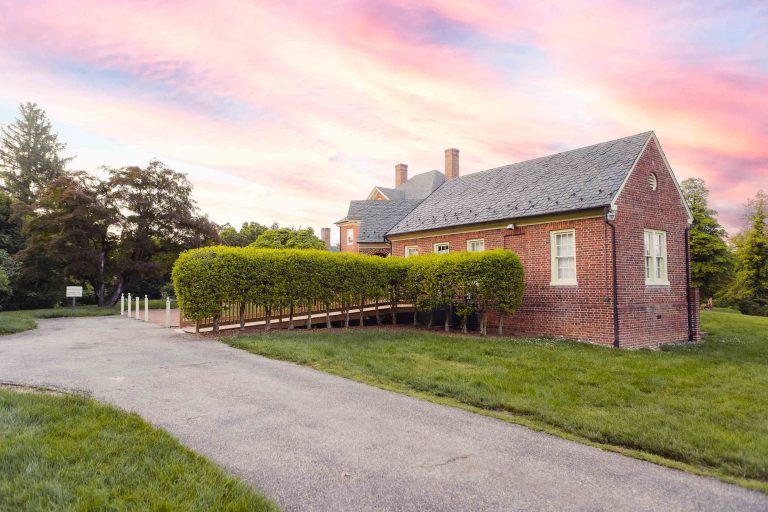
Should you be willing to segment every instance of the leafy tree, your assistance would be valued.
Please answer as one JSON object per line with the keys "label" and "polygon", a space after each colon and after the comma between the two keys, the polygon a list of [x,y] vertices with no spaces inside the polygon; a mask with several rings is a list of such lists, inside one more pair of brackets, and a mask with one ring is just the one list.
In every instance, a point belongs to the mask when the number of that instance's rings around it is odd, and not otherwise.
{"label": "leafy tree", "polygon": [[144,279],[159,276],[168,276],[174,261],[183,250],[210,245],[218,241],[218,234],[214,224],[205,216],[200,215],[195,202],[191,197],[192,186],[184,174],[174,171],[158,161],[152,161],[144,168],[133,166],[107,170],[109,174],[108,185],[110,190],[109,194],[122,214],[119,230],[120,237],[118,245],[117,257],[120,270],[110,303],[114,303],[124,288],[134,285]]}
{"label": "leafy tree", "polygon": [[21,219],[13,215],[12,198],[5,192],[0,189],[0,249],[12,254],[16,253],[24,247],[24,238],[21,232]]}
{"label": "leafy tree", "polygon": [[283,248],[294,249],[315,249],[322,250],[326,249],[324,242],[315,236],[313,229],[311,227],[304,229],[298,228],[280,228],[273,224],[273,227],[261,233],[257,239],[248,246],[256,248],[266,248],[279,249]]}
{"label": "leafy tree", "polygon": [[2,309],[12,294],[12,289],[10,285],[10,281],[8,276],[6,272],[0,267],[0,310]]}
{"label": "leafy tree", "polygon": [[234,227],[228,224],[223,225],[219,233],[219,237],[223,245],[238,247],[245,247],[255,242],[262,233],[268,230],[267,226],[262,225],[256,222],[244,222],[239,231]]}
{"label": "leafy tree", "polygon": [[762,304],[768,303],[768,195],[761,190],[747,205],[747,212],[750,223],[749,228],[736,239],[736,279],[735,286],[740,292],[741,300],[756,301]]}
{"label": "leafy tree", "polygon": [[45,112],[35,104],[30,102],[20,105],[20,117],[13,123],[0,129],[0,176],[3,182],[3,187],[10,196],[26,204],[31,204],[37,194],[53,179],[64,174],[66,165],[72,158],[63,157],[61,153],[66,149],[66,145],[58,141],[58,135],[54,132]]}
{"label": "leafy tree", "polygon": [[34,209],[34,215],[30,215],[24,225],[24,233],[27,238],[27,246],[19,255],[26,269],[36,266],[36,256],[44,251],[48,254],[45,264],[78,281],[86,282],[92,286],[100,306],[105,305],[107,288],[112,283],[118,270],[114,254],[119,239],[115,232],[122,220],[121,214],[112,196],[108,183],[82,172],[78,172],[56,177],[30,209]]}
{"label": "leafy tree", "polygon": [[[217,236],[215,226],[204,217],[198,215],[191,193],[191,186],[183,175],[169,169],[159,162],[151,162],[146,168],[131,167],[109,170],[109,177],[103,181],[81,172],[62,175],[55,179],[23,213],[25,219],[23,232],[27,239],[26,247],[18,254],[24,266],[19,274],[20,287],[37,293],[51,303],[51,292],[60,297],[66,278],[90,284],[100,305],[114,304],[125,287],[135,291],[143,282],[167,280],[174,261],[183,250],[210,244]],[[43,278],[50,275],[53,281],[48,287]]]}
{"label": "leafy tree", "polygon": [[709,192],[703,180],[698,178],[689,178],[681,183],[683,194],[691,210],[694,219],[690,231],[690,249],[692,285],[700,288],[703,297],[712,297],[724,287],[731,280],[733,269],[733,256],[725,241],[726,233],[716,219],[717,212],[708,206],[708,200]]}

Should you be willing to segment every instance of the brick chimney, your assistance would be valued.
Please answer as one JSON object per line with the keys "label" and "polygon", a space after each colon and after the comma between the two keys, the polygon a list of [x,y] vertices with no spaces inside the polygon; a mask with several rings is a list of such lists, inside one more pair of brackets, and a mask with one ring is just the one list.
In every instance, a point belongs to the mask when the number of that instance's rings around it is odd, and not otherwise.
{"label": "brick chimney", "polygon": [[327,227],[323,227],[322,229],[321,227],[321,240],[325,243],[326,249],[329,249],[331,245],[331,229]]}
{"label": "brick chimney", "polygon": [[408,169],[406,164],[397,164],[395,167],[395,186],[397,187],[404,183],[408,180]]}
{"label": "brick chimney", "polygon": [[454,148],[450,148],[445,150],[445,176],[446,180],[450,180],[459,177],[459,150]]}

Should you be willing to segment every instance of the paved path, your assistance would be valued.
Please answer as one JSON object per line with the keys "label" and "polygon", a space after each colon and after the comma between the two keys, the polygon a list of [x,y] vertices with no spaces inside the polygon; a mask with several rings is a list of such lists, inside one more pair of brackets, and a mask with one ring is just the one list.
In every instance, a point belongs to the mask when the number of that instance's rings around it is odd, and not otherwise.
{"label": "paved path", "polygon": [[143,323],[114,317],[41,321],[39,330],[0,338],[0,380],[87,390],[99,399],[136,412],[275,498],[287,510],[317,511],[428,510],[659,510],[768,511],[768,496],[564,440],[487,417],[406,397],[287,363],[266,359],[208,340]]}

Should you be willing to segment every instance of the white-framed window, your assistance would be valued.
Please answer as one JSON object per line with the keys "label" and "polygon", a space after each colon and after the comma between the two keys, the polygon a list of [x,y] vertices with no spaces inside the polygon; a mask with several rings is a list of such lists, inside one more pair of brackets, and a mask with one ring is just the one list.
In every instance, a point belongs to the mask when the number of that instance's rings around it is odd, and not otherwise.
{"label": "white-framed window", "polygon": [[418,246],[406,246],[405,249],[405,257],[417,256],[419,255],[419,251]]}
{"label": "white-framed window", "polygon": [[347,228],[346,231],[346,240],[348,245],[355,243],[354,242],[354,228]]}
{"label": "white-framed window", "polygon": [[575,229],[569,229],[550,232],[551,258],[551,285],[555,286],[566,285],[577,285],[576,266],[575,233]]}
{"label": "white-framed window", "polygon": [[645,272],[645,281],[646,285],[669,285],[667,269],[667,255],[666,232],[662,231],[646,229],[644,232],[644,250]]}
{"label": "white-framed window", "polygon": [[439,243],[435,243],[433,247],[433,252],[436,254],[448,254],[449,252],[449,243],[447,242],[441,242]]}
{"label": "white-framed window", "polygon": [[484,251],[484,239],[475,239],[467,241],[467,252],[480,252]]}

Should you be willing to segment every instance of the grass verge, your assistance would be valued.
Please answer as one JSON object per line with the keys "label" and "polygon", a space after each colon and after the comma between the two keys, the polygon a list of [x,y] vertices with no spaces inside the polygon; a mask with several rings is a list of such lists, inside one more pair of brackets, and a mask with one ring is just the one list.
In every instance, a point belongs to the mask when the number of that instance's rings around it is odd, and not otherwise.
{"label": "grass verge", "polygon": [[282,332],[262,333],[222,339],[225,343],[263,356],[290,361],[377,386],[445,404],[462,407],[565,437],[699,474],[713,476],[768,493],[768,318],[750,317],[725,311],[702,312],[703,329],[711,334],[703,344],[671,346],[658,350],[625,351],[545,338],[510,339],[451,336],[412,330],[371,330]]}
{"label": "grass verge", "polygon": [[40,394],[0,388],[0,510],[189,510],[278,511],[274,504],[203,457],[183,447],[168,434],[147,424],[139,417],[81,396]]}
{"label": "grass verge", "polygon": [[37,325],[36,319],[47,318],[72,317],[84,317],[113,315],[119,313],[119,307],[107,307],[101,308],[94,306],[79,306],[75,309],[64,307],[45,309],[5,311],[0,311],[0,335],[11,334],[28,330],[35,329]]}

